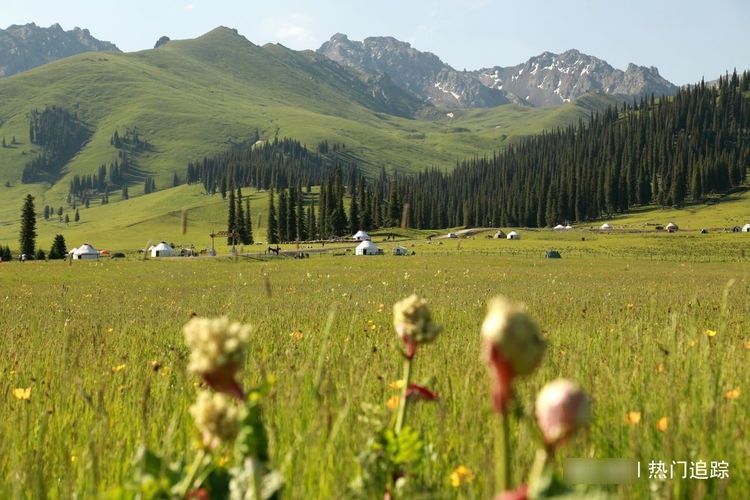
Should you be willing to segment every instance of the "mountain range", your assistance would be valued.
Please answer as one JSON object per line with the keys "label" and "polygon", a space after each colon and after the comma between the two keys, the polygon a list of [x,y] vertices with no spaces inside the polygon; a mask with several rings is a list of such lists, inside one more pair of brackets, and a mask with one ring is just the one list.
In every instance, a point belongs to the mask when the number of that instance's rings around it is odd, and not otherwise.
{"label": "mountain range", "polygon": [[54,24],[48,28],[40,27],[33,23],[23,25],[12,25],[4,30],[0,29],[0,77],[9,76],[63,58],[85,52],[100,51],[119,52],[118,48],[112,43],[98,40],[91,35],[88,29],[81,29],[77,27],[67,32],[58,24]]}
{"label": "mountain range", "polygon": [[[507,67],[497,66],[470,71],[458,71],[430,52],[419,51],[408,43],[389,37],[369,37],[362,41],[352,41],[345,34],[337,33],[320,47],[316,53],[341,65],[355,70],[358,77],[369,89],[370,95],[396,114],[411,115],[424,105],[445,108],[487,108],[510,103],[535,106],[559,105],[591,92],[621,96],[672,95],[678,88],[659,75],[657,68],[630,64],[625,71],[613,68],[605,61],[572,49],[559,54],[546,52],[518,65]],[[0,77],[9,76],[63,58],[85,52],[97,51],[120,52],[113,43],[96,40],[87,29],[76,28],[65,32],[58,23],[46,28],[31,24],[13,25],[0,32]],[[169,37],[163,37],[155,44],[156,49],[169,42]]]}
{"label": "mountain range", "polygon": [[516,66],[506,67],[497,66],[471,71],[458,71],[442,61],[434,54],[417,50],[408,43],[389,37],[370,37],[361,42],[350,40],[346,35],[338,33],[321,46],[318,52],[339,63],[369,75],[387,75],[394,83],[427,103],[446,108],[485,108],[510,103],[537,106],[556,105],[573,100],[589,92],[594,92],[622,96],[671,95],[679,88],[660,76],[657,68],[640,66],[631,63],[625,71],[613,68],[605,61],[572,49],[560,54],[546,52]]}

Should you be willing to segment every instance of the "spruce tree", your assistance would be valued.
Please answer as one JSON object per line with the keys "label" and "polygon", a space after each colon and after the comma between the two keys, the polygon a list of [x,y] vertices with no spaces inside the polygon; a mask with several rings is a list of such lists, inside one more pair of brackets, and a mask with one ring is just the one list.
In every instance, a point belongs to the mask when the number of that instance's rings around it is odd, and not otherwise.
{"label": "spruce tree", "polygon": [[288,206],[287,201],[286,191],[282,189],[279,193],[278,225],[278,237],[281,242],[285,242],[290,240],[287,228],[288,228],[287,210]]}
{"label": "spruce tree", "polygon": [[299,240],[299,236],[297,230],[296,196],[294,188],[290,187],[289,192],[287,214],[287,227],[288,237],[289,241]]}
{"label": "spruce tree", "polygon": [[303,199],[304,195],[299,184],[296,193],[297,193],[296,200],[297,226],[298,236],[298,240],[304,241],[308,239],[308,233],[306,219],[304,210]]}
{"label": "spruce tree", "polygon": [[249,240],[247,228],[247,222],[244,211],[241,188],[237,188],[236,204],[235,225],[238,236],[238,240],[244,245],[249,244]]}
{"label": "spruce tree", "polygon": [[35,247],[37,234],[36,229],[36,218],[34,204],[34,197],[30,194],[26,196],[23,206],[21,218],[20,245],[21,253],[25,254],[29,256],[33,256],[35,252]]}
{"label": "spruce tree", "polygon": [[232,245],[236,244],[236,236],[232,235],[237,231],[236,222],[237,222],[236,215],[236,206],[234,186],[231,186],[229,190],[228,210],[228,214],[227,231],[229,235],[227,239],[227,244]]}
{"label": "spruce tree", "polygon": [[274,192],[272,188],[269,192],[269,209],[267,229],[267,239],[269,244],[279,244],[278,223],[276,216],[276,210],[274,204]]}
{"label": "spruce tree", "polygon": [[75,212],[74,218],[74,222],[79,222],[80,220],[80,218],[79,209],[76,209]]}
{"label": "spruce tree", "polygon": [[63,259],[67,257],[67,252],[66,243],[63,235],[59,234],[54,237],[53,243],[48,255],[50,260],[57,259]]}
{"label": "spruce tree", "polygon": [[246,220],[245,224],[247,235],[247,244],[253,244],[254,242],[253,229],[251,211],[250,204],[250,200],[246,198],[245,202],[246,206],[245,212]]}

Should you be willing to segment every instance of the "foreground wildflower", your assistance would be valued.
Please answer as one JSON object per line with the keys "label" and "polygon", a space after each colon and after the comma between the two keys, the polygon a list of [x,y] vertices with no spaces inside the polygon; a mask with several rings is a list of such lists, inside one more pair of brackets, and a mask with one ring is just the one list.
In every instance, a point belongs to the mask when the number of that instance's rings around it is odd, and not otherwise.
{"label": "foreground wildflower", "polygon": [[251,330],[250,325],[243,325],[236,322],[230,323],[226,317],[213,319],[194,317],[184,326],[185,341],[191,352],[190,355],[189,370],[202,376],[205,382],[215,390],[229,394],[239,399],[243,399],[243,393],[241,388],[234,378],[244,358]]}
{"label": "foreground wildflower", "polygon": [[430,311],[425,300],[414,294],[394,304],[393,310],[394,312],[393,321],[395,329],[400,339],[405,343],[408,357],[413,357],[416,351],[417,345],[432,342],[442,329],[439,325],[433,323]]}
{"label": "foreground wildflower", "polygon": [[558,379],[544,386],[536,399],[536,418],[546,444],[554,449],[588,423],[591,415],[590,400],[577,383],[566,379]]}
{"label": "foreground wildflower", "polygon": [[741,393],[741,391],[739,387],[738,387],[724,393],[724,398],[728,400],[734,400],[738,399]]}
{"label": "foreground wildflower", "polygon": [[716,330],[708,329],[705,332],[705,334],[709,337],[713,337],[717,335],[717,331]]}
{"label": "foreground wildflower", "polygon": [[657,429],[661,432],[666,432],[668,429],[669,425],[669,421],[668,417],[664,416],[664,417],[660,418],[657,423],[656,425]]}
{"label": "foreground wildflower", "polygon": [[525,311],[523,305],[511,301],[500,295],[489,302],[487,314],[481,328],[483,347],[493,380],[493,401],[497,412],[504,412],[511,395],[513,378],[530,374],[540,363],[546,346],[537,326],[532,319]]}
{"label": "foreground wildflower", "polygon": [[13,395],[16,399],[21,400],[29,400],[31,395],[31,387],[27,387],[29,388],[15,388],[13,391]]}
{"label": "foreground wildflower", "polygon": [[239,430],[241,411],[228,397],[220,393],[212,393],[203,390],[198,396],[196,403],[190,407],[190,412],[201,435],[202,442],[205,447],[211,449],[217,449],[221,444],[233,441]]}
{"label": "foreground wildflower", "polygon": [[626,423],[630,425],[636,425],[640,423],[641,417],[641,412],[631,411],[626,414]]}
{"label": "foreground wildflower", "polygon": [[463,465],[460,465],[451,472],[450,477],[450,481],[451,485],[455,488],[461,487],[462,485],[471,483],[474,479],[474,473],[467,467]]}

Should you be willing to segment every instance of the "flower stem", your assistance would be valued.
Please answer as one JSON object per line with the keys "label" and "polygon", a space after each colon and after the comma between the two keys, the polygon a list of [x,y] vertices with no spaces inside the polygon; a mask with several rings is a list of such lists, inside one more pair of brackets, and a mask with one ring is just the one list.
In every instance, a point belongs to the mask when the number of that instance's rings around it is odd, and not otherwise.
{"label": "flower stem", "polygon": [[528,483],[527,481],[529,496],[534,497],[539,494],[543,478],[550,463],[550,459],[553,457],[551,449],[545,448],[539,448],[536,453],[534,461],[529,474]]}
{"label": "flower stem", "polygon": [[398,434],[402,429],[405,421],[407,401],[407,396],[410,383],[412,359],[411,357],[406,357],[404,361],[403,370],[403,385],[401,397],[399,403],[398,412],[395,429],[395,433]]}
{"label": "flower stem", "polygon": [[494,448],[495,458],[495,487],[496,492],[503,492],[510,489],[511,475],[510,439],[509,422],[508,415],[504,412],[499,412],[495,427],[495,444]]}
{"label": "flower stem", "polygon": [[195,459],[191,465],[187,475],[173,488],[173,492],[177,494],[180,498],[184,498],[191,489],[193,483],[199,472],[204,466],[204,464],[207,454],[204,449],[200,449],[197,453]]}

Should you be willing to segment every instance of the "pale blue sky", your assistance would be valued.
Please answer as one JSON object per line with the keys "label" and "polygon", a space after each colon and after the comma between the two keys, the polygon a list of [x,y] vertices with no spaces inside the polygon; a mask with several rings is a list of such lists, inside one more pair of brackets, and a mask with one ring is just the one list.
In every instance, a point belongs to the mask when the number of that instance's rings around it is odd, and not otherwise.
{"label": "pale blue sky", "polygon": [[62,0],[3,0],[0,9],[0,27],[31,22],[46,26],[58,22],[67,30],[76,26],[87,28],[98,38],[113,42],[125,52],[150,48],[162,34],[174,39],[195,37],[220,25],[233,27],[254,43],[278,42],[295,49],[316,48],[336,32],[343,32],[356,41],[368,36],[389,35],[410,42],[418,49],[432,52],[457,69],[473,69],[495,65],[514,65],[546,50],[558,52],[573,48],[606,60],[615,67],[624,69],[629,62],[658,67],[662,75],[677,84],[696,82],[703,76],[710,80],[731,68],[750,69],[750,0],[623,0],[619,2],[588,0],[549,1],[539,0],[465,0],[443,1],[409,0],[331,0],[313,1],[291,0],[258,1],[224,0]]}

